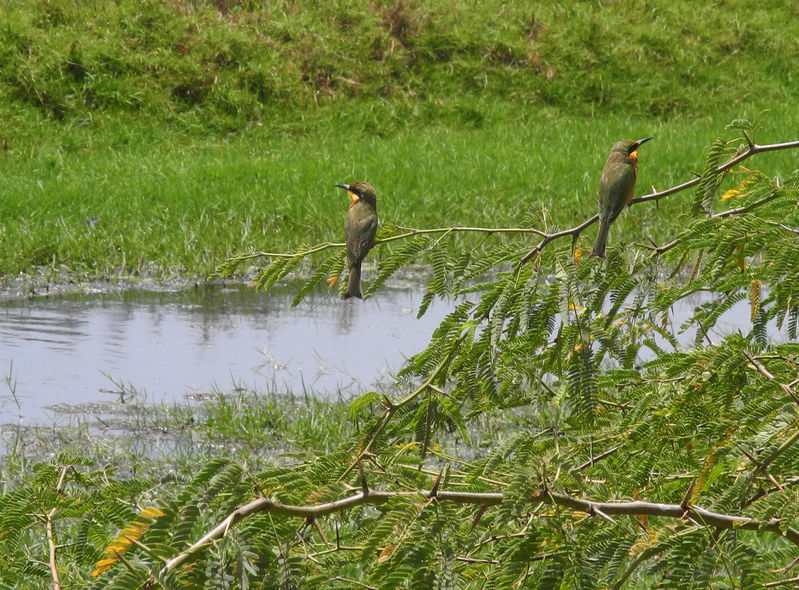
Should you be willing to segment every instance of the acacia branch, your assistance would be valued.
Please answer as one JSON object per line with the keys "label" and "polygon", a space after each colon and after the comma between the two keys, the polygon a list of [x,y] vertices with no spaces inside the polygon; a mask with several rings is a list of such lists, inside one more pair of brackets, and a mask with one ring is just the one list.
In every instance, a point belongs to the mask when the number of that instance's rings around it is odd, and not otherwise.
{"label": "acacia branch", "polygon": [[[161,571],[162,575],[177,569],[211,544],[223,538],[240,521],[252,515],[263,512],[309,520],[368,504],[383,504],[396,497],[415,497],[487,507],[500,505],[504,498],[503,493],[491,492],[464,492],[429,490],[411,491],[384,491],[368,489],[351,496],[327,503],[311,505],[292,505],[280,503],[264,497],[258,498],[236,509],[220,523],[190,547],[168,560]],[[732,515],[715,512],[696,506],[688,506],[641,501],[597,502],[544,490],[532,494],[526,499],[532,504],[550,504],[609,519],[609,515],[650,516],[674,518],[722,530],[737,529],[767,531],[778,535],[799,546],[799,531],[791,527],[782,530],[780,518],[772,518],[765,521],[743,516]]]}
{"label": "acacia branch", "polygon": [[[45,514],[46,524],[46,530],[49,552],[49,565],[51,576],[53,590],[61,590],[61,584],[57,567],[56,556],[56,546],[54,530],[53,519],[57,511],[57,507],[53,507]],[[62,492],[69,466],[62,466],[58,481],[57,480],[56,491],[58,493]]]}
{"label": "acacia branch", "polygon": [[256,251],[246,254],[236,255],[225,262],[235,261],[237,263],[256,258],[288,258],[305,257],[318,252],[333,248],[341,248],[347,245],[343,242],[325,242],[305,249],[292,252],[274,252]]}
{"label": "acacia branch", "polygon": [[795,577],[785,580],[765,583],[763,586],[765,588],[774,588],[782,586],[790,586],[795,587],[796,584],[799,584],[799,577]]}
{"label": "acacia branch", "polygon": [[[541,236],[547,236],[547,232],[534,228],[502,228],[459,226],[421,229],[397,226],[405,232],[374,240],[375,245],[386,243],[420,235],[459,233],[479,233],[492,234],[496,233],[535,234]],[[305,257],[332,248],[342,248],[347,245],[343,242],[324,242],[313,246],[291,252],[278,252],[256,251],[231,257],[225,262],[234,262],[238,263],[248,260],[259,258],[290,258]]]}
{"label": "acacia branch", "polygon": [[547,235],[545,231],[534,228],[495,228],[462,226],[458,226],[443,228],[420,229],[398,226],[398,229],[407,230],[405,233],[399,234],[376,240],[375,243],[383,243],[417,235],[446,233],[463,232],[470,232],[491,234],[496,233],[531,233],[543,237]]}
{"label": "acacia branch", "polygon": [[573,240],[576,240],[580,233],[598,220],[599,215],[597,214],[575,227],[557,232],[551,233],[546,233],[541,241],[531,250],[520,259],[519,266],[521,266],[534,256],[540,254],[544,247],[554,240],[571,235]]}
{"label": "acacia branch", "polygon": [[[740,207],[725,210],[715,214],[708,216],[708,219],[724,218],[726,217],[745,214],[773,200],[779,196],[777,192],[775,192],[759,200]],[[661,255],[678,244],[679,240],[676,239],[662,246],[653,248],[652,249],[657,257]]]}
{"label": "acacia branch", "polygon": [[603,459],[613,454],[619,450],[621,446],[615,446],[594,457],[593,455],[585,462],[574,469],[577,470],[582,470],[594,465]]}
{"label": "acacia branch", "polygon": [[[360,450],[354,460],[339,478],[341,482],[361,460],[370,449],[373,443],[386,426],[396,410],[406,405],[427,389],[435,389],[434,382],[449,364],[457,349],[457,346],[453,346],[447,356],[437,367],[429,377],[415,390],[396,402],[391,401],[388,397],[384,397],[382,402],[386,408],[380,418],[366,445]],[[460,335],[457,340],[462,340],[464,336]]]}
{"label": "acacia branch", "polygon": [[787,384],[779,382],[767,368],[748,352],[744,351],[744,354],[756,370],[767,379],[775,383],[785,394],[793,399],[793,401],[799,404],[799,397]]}
{"label": "acacia branch", "polygon": [[[795,141],[772,144],[760,145],[754,143],[746,136],[748,148],[739,154],[735,155],[726,162],[715,169],[715,174],[719,174],[728,170],[750,157],[763,152],[799,148],[799,141]],[[574,241],[583,230],[597,221],[599,216],[597,214],[575,227],[552,233],[544,233],[543,238],[538,244],[520,259],[519,266],[523,265],[533,257],[539,255],[545,246],[557,239],[570,235]],[[703,177],[697,174],[696,177],[690,180],[661,191],[655,191],[649,194],[632,199],[630,206],[651,201],[656,201],[699,184]],[[725,213],[726,216],[733,213]]]}

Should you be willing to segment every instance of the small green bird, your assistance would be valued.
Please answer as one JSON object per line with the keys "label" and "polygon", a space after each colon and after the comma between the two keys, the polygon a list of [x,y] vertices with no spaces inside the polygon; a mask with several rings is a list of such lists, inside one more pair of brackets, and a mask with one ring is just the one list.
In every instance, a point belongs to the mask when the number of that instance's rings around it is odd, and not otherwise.
{"label": "small green bird", "polygon": [[623,140],[614,144],[603,170],[598,191],[599,223],[599,228],[595,244],[589,256],[604,258],[609,229],[610,225],[615,221],[625,206],[629,204],[633,197],[638,165],[638,147],[653,138],[648,137],[640,140]]}
{"label": "small green bird", "polygon": [[344,296],[345,300],[351,297],[363,298],[360,282],[361,272],[361,265],[367,254],[373,246],[378,224],[375,189],[369,184],[364,182],[356,182],[351,184],[339,184],[335,186],[346,190],[351,200],[350,206],[346,218],[345,228],[349,277],[347,286]]}

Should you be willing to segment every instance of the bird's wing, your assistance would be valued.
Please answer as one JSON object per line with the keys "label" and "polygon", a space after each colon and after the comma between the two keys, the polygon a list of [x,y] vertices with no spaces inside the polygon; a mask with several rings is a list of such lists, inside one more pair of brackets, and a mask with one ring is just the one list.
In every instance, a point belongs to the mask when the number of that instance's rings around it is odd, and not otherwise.
{"label": "bird's wing", "polygon": [[634,188],[636,176],[635,170],[633,166],[624,166],[613,182],[608,175],[603,172],[600,182],[599,196],[600,214],[601,217],[606,216],[609,222],[613,222],[618,216],[631,199]]}
{"label": "bird's wing", "polygon": [[362,217],[347,218],[347,227],[348,235],[350,234],[350,230],[355,229],[353,233],[359,237],[354,240],[347,240],[347,248],[349,260],[362,260],[371,248],[377,231],[378,220],[376,213]]}

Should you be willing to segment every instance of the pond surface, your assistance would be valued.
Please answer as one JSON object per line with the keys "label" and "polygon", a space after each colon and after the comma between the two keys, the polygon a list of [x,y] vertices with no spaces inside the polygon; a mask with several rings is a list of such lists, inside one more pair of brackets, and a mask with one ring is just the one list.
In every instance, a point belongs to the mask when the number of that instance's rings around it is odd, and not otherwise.
{"label": "pond surface", "polygon": [[[437,300],[420,320],[415,317],[424,291],[420,284],[402,288],[384,288],[370,301],[343,301],[331,295],[312,295],[295,308],[290,305],[294,292],[288,290],[263,293],[243,285],[206,285],[179,292],[130,291],[88,295],[64,295],[0,302],[0,424],[68,424],[76,414],[92,414],[94,404],[124,401],[179,403],[215,392],[229,392],[239,388],[261,392],[307,394],[322,397],[350,397],[386,382],[402,367],[406,358],[424,349],[434,329],[455,304]],[[743,301],[724,314],[709,336],[714,342],[730,332],[750,330],[748,302]],[[669,315],[676,332],[702,298],[695,296],[684,299]],[[690,346],[697,331],[689,330],[679,335],[680,343]],[[770,325],[769,337],[776,341],[787,339]]]}
{"label": "pond surface", "polygon": [[343,301],[333,296],[311,296],[292,309],[290,292],[257,293],[248,286],[209,285],[182,292],[130,291],[114,294],[48,297],[0,303],[0,423],[49,424],[68,420],[68,410],[83,404],[114,401],[133,396],[140,402],[177,402],[214,391],[228,392],[239,386],[263,392],[311,393],[321,396],[350,396],[368,390],[401,368],[405,359],[425,347],[433,330],[452,306],[438,301],[418,321],[416,315],[422,294],[420,289],[389,289],[366,301]]}

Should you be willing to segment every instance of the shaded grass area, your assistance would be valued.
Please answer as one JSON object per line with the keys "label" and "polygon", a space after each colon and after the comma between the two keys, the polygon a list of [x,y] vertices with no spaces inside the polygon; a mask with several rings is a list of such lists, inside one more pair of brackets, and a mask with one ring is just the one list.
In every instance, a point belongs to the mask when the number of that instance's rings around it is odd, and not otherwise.
{"label": "shaded grass area", "polygon": [[287,121],[289,112],[380,97],[418,123],[440,118],[439,103],[450,105],[449,119],[464,115],[477,122],[482,116],[469,99],[460,103],[453,97],[500,98],[520,107],[543,105],[582,114],[634,108],[644,116],[702,115],[736,103],[775,103],[797,98],[791,74],[799,49],[796,5],[788,0],[755,6],[742,0],[693,3],[689,11],[678,1],[590,3],[576,1],[508,3],[498,0],[476,3],[441,0],[276,1],[230,0],[175,2],[121,0],[112,4],[95,0],[78,4],[13,0],[0,7],[0,73],[7,89],[6,104],[22,105],[59,120],[91,121],[100,112],[120,112],[182,125],[229,131],[257,122]]}
{"label": "shaded grass area", "polygon": [[[131,128],[126,122],[101,131],[75,128],[29,149],[12,148],[0,155],[4,184],[0,210],[0,273],[10,275],[39,266],[70,269],[92,275],[207,275],[228,255],[247,250],[282,250],[302,244],[342,240],[346,198],[333,184],[365,179],[377,187],[381,220],[407,226],[436,227],[455,225],[517,226],[529,215],[528,222],[539,228],[566,227],[594,214],[598,178],[610,145],[619,138],[654,136],[641,152],[638,194],[687,180],[702,167],[705,152],[714,136],[733,136],[715,119],[660,122],[638,117],[568,118],[543,111],[535,118],[494,111],[482,128],[438,125],[403,131],[384,137],[351,130],[350,119],[358,120],[358,113],[348,113],[341,123],[326,121],[314,135],[276,136],[258,127],[234,136],[187,137],[157,129]],[[640,206],[620,217],[613,235],[632,240],[665,240],[675,233],[687,195],[676,195],[658,205]],[[790,154],[764,154],[749,164],[769,174],[785,174],[796,166]],[[783,116],[766,116],[763,130],[754,138],[761,143],[787,140]],[[592,229],[583,238],[591,242]]]}

